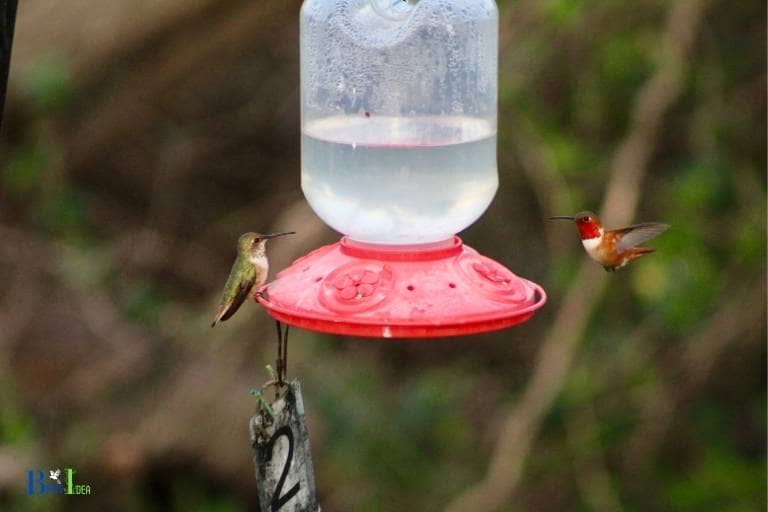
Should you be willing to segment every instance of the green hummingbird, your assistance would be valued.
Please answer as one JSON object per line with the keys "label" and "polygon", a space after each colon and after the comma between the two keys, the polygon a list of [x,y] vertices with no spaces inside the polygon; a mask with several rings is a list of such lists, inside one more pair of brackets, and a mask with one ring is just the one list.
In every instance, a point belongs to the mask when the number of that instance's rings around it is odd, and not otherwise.
{"label": "green hummingbird", "polygon": [[268,239],[291,234],[296,232],[282,232],[264,235],[264,234],[249,232],[240,236],[237,247],[237,257],[233,265],[225,286],[215,319],[210,326],[214,327],[219,321],[224,321],[231,317],[239,308],[247,297],[255,297],[258,290],[266,281],[269,267],[265,247]]}

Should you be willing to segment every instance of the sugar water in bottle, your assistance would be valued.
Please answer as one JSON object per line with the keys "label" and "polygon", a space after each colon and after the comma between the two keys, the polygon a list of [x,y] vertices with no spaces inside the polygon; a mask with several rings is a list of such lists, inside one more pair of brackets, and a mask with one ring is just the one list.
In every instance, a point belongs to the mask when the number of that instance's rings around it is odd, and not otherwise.
{"label": "sugar water in bottle", "polygon": [[331,227],[357,241],[393,245],[430,243],[446,240],[473,223],[487,209],[497,190],[496,135],[498,14],[494,0],[305,0],[301,13],[302,189],[312,209]]}

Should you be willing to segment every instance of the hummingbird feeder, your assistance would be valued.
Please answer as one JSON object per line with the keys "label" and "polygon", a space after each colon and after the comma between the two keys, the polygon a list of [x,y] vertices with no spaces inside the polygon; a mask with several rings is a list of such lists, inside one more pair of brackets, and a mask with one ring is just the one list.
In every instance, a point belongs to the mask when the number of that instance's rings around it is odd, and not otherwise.
{"label": "hummingbird feeder", "polygon": [[496,330],[524,322],[547,300],[543,289],[469,247],[455,235],[476,221],[488,207],[498,188],[496,160],[498,11],[494,0],[305,0],[301,10],[301,187],[313,211],[332,228],[344,234],[340,242],[320,248],[299,259],[264,287],[257,300],[279,322],[316,331],[366,337],[425,338],[460,335]]}

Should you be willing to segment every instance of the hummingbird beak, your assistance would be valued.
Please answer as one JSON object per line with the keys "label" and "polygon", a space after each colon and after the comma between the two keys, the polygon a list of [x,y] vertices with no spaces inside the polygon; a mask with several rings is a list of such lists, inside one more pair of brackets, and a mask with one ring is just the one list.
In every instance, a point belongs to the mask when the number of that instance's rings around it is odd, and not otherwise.
{"label": "hummingbird beak", "polygon": [[265,235],[261,238],[265,239],[268,239],[282,236],[287,235],[295,234],[295,232],[277,232],[279,233],[274,233],[266,235]]}
{"label": "hummingbird beak", "polygon": [[550,219],[548,220],[571,220],[571,221],[575,220],[575,217],[571,216],[553,216],[548,218]]}

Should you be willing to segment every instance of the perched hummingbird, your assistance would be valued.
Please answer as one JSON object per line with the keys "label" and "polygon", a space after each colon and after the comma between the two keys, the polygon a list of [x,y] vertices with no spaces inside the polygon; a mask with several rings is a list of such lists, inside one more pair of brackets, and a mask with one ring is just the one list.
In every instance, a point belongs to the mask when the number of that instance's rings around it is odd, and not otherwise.
{"label": "perched hummingbird", "polygon": [[572,216],[554,216],[549,219],[561,219],[574,221],[579,231],[582,243],[589,256],[603,266],[606,271],[613,272],[624,266],[630,261],[655,251],[653,248],[639,247],[640,244],[657,236],[670,227],[668,224],[658,223],[642,223],[619,229],[605,230],[595,214],[588,211],[584,211]]}
{"label": "perched hummingbird", "polygon": [[216,316],[211,326],[213,327],[220,321],[224,321],[231,317],[239,308],[247,297],[254,297],[259,287],[265,283],[268,273],[268,261],[265,250],[266,240],[284,235],[295,234],[295,232],[281,232],[267,235],[249,232],[241,235],[238,241],[237,256],[227,280]]}

